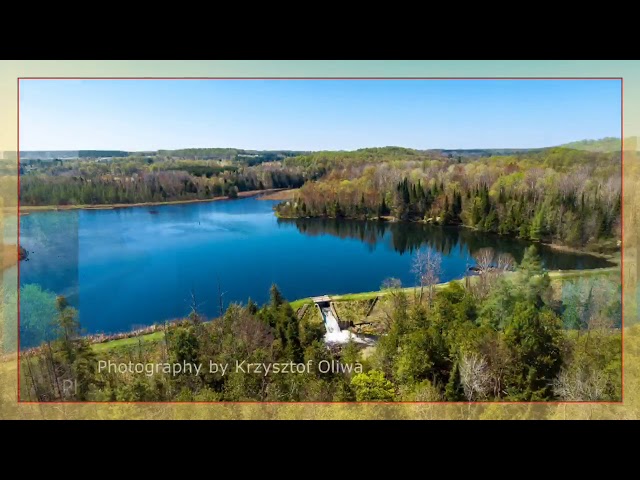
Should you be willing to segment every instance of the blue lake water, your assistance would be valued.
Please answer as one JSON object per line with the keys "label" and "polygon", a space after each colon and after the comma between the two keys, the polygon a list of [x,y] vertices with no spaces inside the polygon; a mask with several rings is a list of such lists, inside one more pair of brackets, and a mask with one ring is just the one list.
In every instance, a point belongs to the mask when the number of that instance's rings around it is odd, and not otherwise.
{"label": "blue lake water", "polygon": [[[528,243],[458,228],[442,228],[413,224],[394,224],[316,219],[278,220],[271,211],[275,202],[251,198],[231,201],[110,210],[45,212],[31,213],[20,218],[21,243],[29,252],[29,260],[20,263],[20,285],[37,284],[56,295],[64,295],[78,311],[84,331],[112,333],[186,316],[190,312],[191,290],[200,306],[199,310],[209,317],[216,316],[219,308],[218,285],[223,293],[224,304],[244,302],[250,297],[260,304],[266,302],[270,285],[275,282],[290,300],[309,296],[377,290],[386,277],[398,277],[407,286],[416,284],[411,269],[412,252],[426,243],[443,254],[441,282],[462,277],[473,261],[471,254],[479,248],[492,247],[499,252],[509,252],[519,262]],[[590,256],[542,249],[541,253],[547,269],[577,269],[609,266],[606,261]]]}

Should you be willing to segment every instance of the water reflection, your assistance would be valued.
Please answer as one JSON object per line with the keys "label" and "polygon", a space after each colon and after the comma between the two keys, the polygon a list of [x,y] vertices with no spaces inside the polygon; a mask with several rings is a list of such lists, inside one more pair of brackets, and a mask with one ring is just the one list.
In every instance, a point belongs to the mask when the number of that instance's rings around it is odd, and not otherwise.
{"label": "water reflection", "polygon": [[[525,249],[532,243],[498,235],[479,232],[468,228],[456,227],[442,227],[413,223],[343,220],[319,218],[303,218],[299,219],[278,219],[278,224],[284,226],[295,225],[299,232],[311,236],[331,235],[343,239],[356,239],[368,245],[371,252],[379,246],[384,246],[401,254],[411,253],[423,246],[428,246],[447,256],[452,254],[473,256],[480,249],[490,247],[499,253],[510,253],[518,263],[522,260]],[[602,258],[586,254],[562,251],[539,244],[539,251],[545,267],[551,270],[590,269],[614,266],[614,264]]]}

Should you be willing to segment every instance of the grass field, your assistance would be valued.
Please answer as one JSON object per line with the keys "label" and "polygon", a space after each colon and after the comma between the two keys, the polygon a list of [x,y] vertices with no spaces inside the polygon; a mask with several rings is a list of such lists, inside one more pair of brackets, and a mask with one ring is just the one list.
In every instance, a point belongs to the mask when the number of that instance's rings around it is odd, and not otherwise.
{"label": "grass field", "polygon": [[139,339],[144,343],[160,342],[164,337],[164,332],[160,331],[150,333],[136,337],[132,337],[109,341],[92,345],[93,350],[98,353],[113,349],[138,345]]}

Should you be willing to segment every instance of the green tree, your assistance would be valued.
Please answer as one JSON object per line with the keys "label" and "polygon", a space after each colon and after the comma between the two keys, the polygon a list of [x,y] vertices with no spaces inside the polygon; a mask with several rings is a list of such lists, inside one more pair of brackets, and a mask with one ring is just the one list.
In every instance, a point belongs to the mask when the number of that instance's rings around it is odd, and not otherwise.
{"label": "green tree", "polygon": [[249,298],[247,302],[247,307],[246,305],[247,310],[251,315],[255,315],[258,311],[259,309],[257,304],[250,298]]}
{"label": "green tree", "polygon": [[168,334],[170,358],[171,362],[178,363],[198,363],[198,356],[200,343],[195,331],[195,327],[192,325],[179,326],[169,330]]}
{"label": "green tree", "polygon": [[519,270],[523,273],[524,276],[541,275],[543,272],[543,268],[541,258],[538,252],[538,248],[534,245],[530,245],[525,251],[523,258],[519,266]]}
{"label": "green tree", "polygon": [[283,304],[285,300],[276,284],[272,284],[270,291],[270,304],[272,308],[276,308]]}
{"label": "green tree", "polygon": [[445,397],[447,401],[459,401],[464,400],[464,391],[461,383],[460,370],[458,362],[456,361],[451,372],[449,380],[446,386],[445,393]]}
{"label": "green tree", "polygon": [[496,211],[492,208],[486,218],[484,224],[484,231],[491,232],[498,232],[498,217]]}
{"label": "green tree", "polygon": [[562,320],[565,329],[580,329],[582,325],[580,310],[580,300],[578,295],[573,294],[564,296],[563,301]]}
{"label": "green tree", "polygon": [[503,330],[505,326],[510,319],[516,302],[525,298],[520,288],[512,282],[504,279],[500,279],[497,284],[493,287],[485,300],[480,306],[479,315],[480,323],[488,326],[497,331]]}
{"label": "green tree", "polygon": [[351,382],[351,386],[355,391],[356,401],[362,402],[367,401],[394,401],[395,397],[395,389],[392,383],[384,377],[384,372],[373,370],[365,373],[360,373],[353,376]]}
{"label": "green tree", "polygon": [[[59,339],[53,342],[53,349],[48,351],[53,354],[49,359],[51,368],[58,370],[63,370],[63,381],[67,379],[72,380],[75,388],[71,394],[74,400],[86,401],[95,378],[96,366],[96,356],[87,339],[80,337],[81,329],[77,316],[77,311],[60,298],[57,304],[60,309],[57,318],[56,326],[59,333]],[[53,382],[58,383],[57,379],[53,377]]]}
{"label": "green tree", "polygon": [[544,209],[540,209],[533,219],[529,228],[529,238],[534,241],[540,241],[544,234],[544,216],[545,214]]}
{"label": "green tree", "polygon": [[[21,345],[28,346],[38,346],[43,342],[55,338],[57,317],[60,311],[56,306],[56,298],[54,294],[48,291],[42,289],[41,285],[33,284],[27,284],[20,287],[20,335]],[[6,302],[6,304],[17,303],[17,292],[14,292],[12,300]]]}
{"label": "green tree", "polygon": [[550,301],[551,291],[550,287],[551,283],[550,277],[543,267],[541,258],[538,253],[538,248],[534,245],[530,245],[526,250],[522,261],[519,266],[519,284],[523,287],[523,291],[529,299],[539,304]]}
{"label": "green tree", "polygon": [[561,348],[562,340],[562,333],[560,321],[556,315],[549,309],[544,306],[541,310],[529,301],[521,301],[516,304],[513,312],[512,319],[505,328],[504,341],[510,353],[511,360],[507,366],[509,372],[507,380],[507,390],[511,399],[525,401],[548,400],[552,398],[552,382],[559,372],[562,364]]}

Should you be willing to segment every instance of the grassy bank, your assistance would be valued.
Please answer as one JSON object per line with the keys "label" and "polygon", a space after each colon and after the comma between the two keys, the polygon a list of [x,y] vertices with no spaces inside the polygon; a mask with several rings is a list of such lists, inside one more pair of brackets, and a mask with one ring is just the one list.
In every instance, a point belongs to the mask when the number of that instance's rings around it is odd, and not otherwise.
{"label": "grassy bank", "polygon": [[553,250],[564,252],[582,254],[587,254],[596,257],[603,258],[618,264],[620,263],[621,252],[618,246],[603,244],[590,245],[590,248],[581,249],[558,244],[541,242],[541,244]]}
{"label": "grassy bank", "polygon": [[[226,200],[233,200],[227,196],[222,196],[205,199],[199,199],[181,200],[162,202],[149,202],[125,204],[111,204],[89,205],[55,205],[33,206],[20,206],[20,214],[27,214],[31,212],[46,211],[53,211],[76,210],[80,209],[85,210],[108,210],[126,208],[171,205],[202,203]],[[276,194],[284,189],[267,189],[265,190],[256,190],[239,192],[237,198],[246,198],[262,194]]]}
{"label": "grassy bank", "polygon": [[126,338],[100,343],[97,343],[91,346],[95,352],[102,352],[117,348],[124,348],[138,345],[139,342],[146,343],[152,343],[161,341],[164,337],[164,333],[162,331],[158,331],[152,333]]}
{"label": "grassy bank", "polygon": [[[620,275],[620,268],[619,270],[619,266],[587,270],[557,270],[549,272],[549,277],[553,280],[590,277],[604,275]],[[335,295],[329,295],[333,301],[349,301],[368,300],[380,296],[387,295],[386,291],[376,290],[378,291],[363,292]],[[304,298],[289,302],[294,310],[307,303],[313,303],[312,298]],[[465,280],[451,280],[453,281],[441,283],[434,286],[435,291],[441,290],[450,284],[456,282],[460,283]],[[408,294],[412,294],[417,291],[417,287],[408,287],[401,289]],[[619,264],[619,258],[612,257],[608,257],[610,260]],[[513,274],[509,272],[507,275]],[[471,277],[472,279],[477,277]]]}

